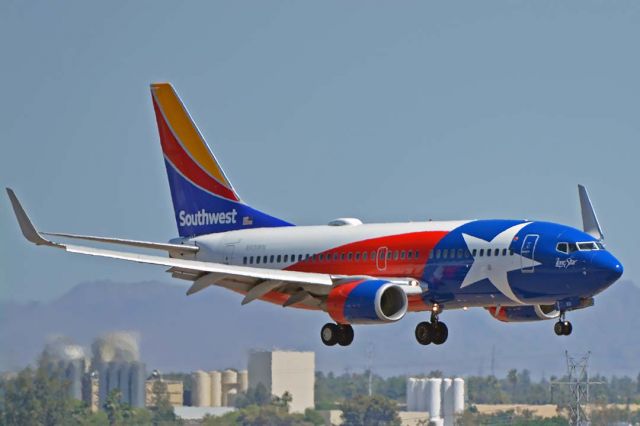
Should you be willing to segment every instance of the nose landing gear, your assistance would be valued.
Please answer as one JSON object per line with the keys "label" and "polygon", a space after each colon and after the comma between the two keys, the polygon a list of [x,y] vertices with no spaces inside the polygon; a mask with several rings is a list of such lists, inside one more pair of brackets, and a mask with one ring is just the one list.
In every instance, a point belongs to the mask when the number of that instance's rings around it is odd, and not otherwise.
{"label": "nose landing gear", "polygon": [[415,330],[415,337],[419,344],[423,345],[427,345],[431,343],[438,345],[444,344],[448,337],[448,328],[444,322],[440,322],[438,317],[439,315],[439,309],[437,305],[434,305],[431,316],[431,322],[425,321],[418,324]]}
{"label": "nose landing gear", "polygon": [[353,342],[354,336],[354,332],[352,326],[348,324],[342,324],[326,323],[321,330],[321,339],[324,344],[328,346],[333,346],[337,344],[341,346],[348,346]]}
{"label": "nose landing gear", "polygon": [[556,335],[561,336],[567,336],[571,334],[573,328],[571,322],[565,320],[565,313],[561,312],[558,322],[554,326],[554,331]]}

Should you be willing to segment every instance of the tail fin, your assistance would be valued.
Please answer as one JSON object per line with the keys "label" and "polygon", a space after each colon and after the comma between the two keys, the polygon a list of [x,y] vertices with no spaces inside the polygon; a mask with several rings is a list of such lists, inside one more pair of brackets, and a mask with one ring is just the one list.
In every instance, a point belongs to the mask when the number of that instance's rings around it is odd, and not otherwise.
{"label": "tail fin", "polygon": [[150,87],[173,203],[179,235],[184,237],[249,228],[289,226],[292,224],[254,209],[243,203],[220,166],[171,84],[167,83],[153,83]]}

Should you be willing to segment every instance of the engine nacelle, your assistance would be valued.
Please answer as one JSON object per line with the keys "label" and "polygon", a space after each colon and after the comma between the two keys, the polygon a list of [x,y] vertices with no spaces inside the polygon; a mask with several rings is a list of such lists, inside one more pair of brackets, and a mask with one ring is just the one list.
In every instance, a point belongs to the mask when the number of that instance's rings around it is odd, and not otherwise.
{"label": "engine nacelle", "polygon": [[560,314],[555,305],[529,305],[527,306],[497,307],[490,307],[486,308],[494,318],[504,322],[526,322],[552,319],[557,318]]}
{"label": "engine nacelle", "polygon": [[357,324],[394,322],[403,318],[407,311],[408,305],[408,297],[402,286],[382,280],[368,279],[370,280],[360,280],[338,286],[332,289],[327,298],[327,311],[333,320],[342,324]]}

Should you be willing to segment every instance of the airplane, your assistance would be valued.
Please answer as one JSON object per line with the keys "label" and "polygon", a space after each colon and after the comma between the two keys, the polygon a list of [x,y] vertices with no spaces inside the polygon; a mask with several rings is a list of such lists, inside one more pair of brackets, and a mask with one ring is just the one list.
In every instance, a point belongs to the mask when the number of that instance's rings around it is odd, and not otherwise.
{"label": "airplane", "polygon": [[[407,312],[419,312],[429,316],[415,327],[415,338],[420,345],[443,344],[450,333],[440,314],[453,309],[484,308],[496,319],[505,322],[555,320],[554,331],[559,336],[569,336],[574,328],[565,316],[567,312],[592,306],[596,295],[614,283],[623,273],[623,266],[603,245],[604,236],[585,186],[578,185],[583,230],[555,223],[524,220],[468,220],[397,223],[365,223],[355,218],[339,218],[319,226],[298,226],[253,208],[239,196],[171,84],[153,83],[151,93],[179,236],[166,243],[38,231],[11,189],[7,191],[23,235],[30,242],[75,253],[163,266],[172,277],[190,282],[186,295],[192,295],[212,286],[218,286],[243,294],[242,305],[258,300],[293,308],[323,311],[333,320],[321,327],[320,338],[326,346],[349,346],[354,338],[353,325],[393,323],[403,319]],[[165,256],[94,247],[101,244],[116,245],[167,253]],[[59,239],[90,242],[82,245],[61,243]]]}

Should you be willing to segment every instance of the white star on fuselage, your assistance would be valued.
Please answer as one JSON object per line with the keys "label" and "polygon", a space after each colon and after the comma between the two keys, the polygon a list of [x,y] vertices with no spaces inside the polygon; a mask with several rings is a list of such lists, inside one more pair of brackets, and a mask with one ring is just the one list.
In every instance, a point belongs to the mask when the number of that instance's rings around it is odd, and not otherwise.
{"label": "white star on fuselage", "polygon": [[[513,292],[508,281],[508,272],[521,269],[523,264],[523,256],[516,253],[502,256],[502,250],[509,247],[516,234],[525,226],[532,222],[524,222],[509,228],[494,237],[490,242],[464,233],[462,235],[469,251],[472,253],[475,248],[476,252],[473,262],[462,283],[460,288],[464,288],[482,280],[487,279],[504,295],[513,301],[522,304],[525,302],[520,301]],[[532,259],[524,258],[529,267],[538,265],[541,263]],[[500,254],[496,257],[494,250],[500,248]],[[484,248],[484,255],[480,257],[479,252]],[[486,255],[487,250],[492,250],[491,256]]]}

